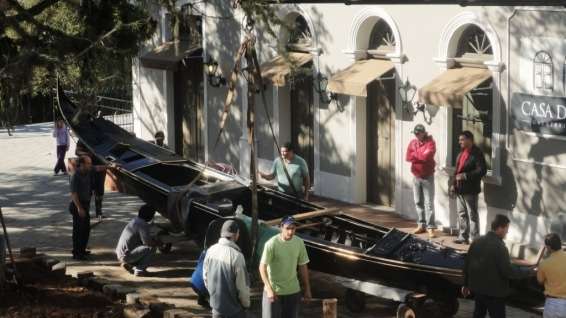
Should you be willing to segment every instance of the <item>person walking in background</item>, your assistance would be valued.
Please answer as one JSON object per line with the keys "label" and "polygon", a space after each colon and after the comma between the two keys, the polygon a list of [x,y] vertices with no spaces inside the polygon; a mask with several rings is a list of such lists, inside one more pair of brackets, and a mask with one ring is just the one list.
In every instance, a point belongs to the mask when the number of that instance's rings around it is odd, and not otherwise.
{"label": "person walking in background", "polygon": [[151,237],[149,224],[152,220],[155,214],[155,210],[152,206],[145,204],[138,210],[138,215],[131,220],[122,231],[117,245],[115,250],[117,258],[121,263],[122,267],[130,272],[132,269],[135,276],[147,276],[146,268],[150,265],[153,258],[156,253],[156,248],[160,245],[159,241]]}
{"label": "person walking in background", "polygon": [[154,140],[149,140],[149,142],[154,144],[163,148],[169,149],[169,148],[164,142],[165,136],[163,131],[157,131],[154,135]]}
{"label": "person walking in background", "polygon": [[436,151],[436,146],[432,136],[428,135],[423,124],[417,124],[412,131],[416,138],[409,143],[406,154],[406,161],[411,162],[411,171],[414,176],[413,189],[418,221],[417,219],[418,227],[412,232],[415,234],[420,234],[428,231],[429,237],[432,238],[436,237],[435,230],[436,229],[434,207],[434,193],[435,189],[434,178],[435,162],[434,158]]}
{"label": "person walking in background", "polygon": [[469,244],[469,242],[479,235],[479,231],[480,227],[479,223],[478,206],[479,193],[481,192],[481,181],[487,172],[486,164],[484,156],[482,152],[478,147],[474,145],[474,137],[472,133],[466,130],[459,134],[458,140],[461,150],[456,160],[456,170],[450,190],[450,194],[455,194],[459,219],[459,236],[454,242],[458,244]]}
{"label": "person walking in background", "polygon": [[266,242],[263,251],[259,269],[264,288],[262,303],[262,318],[293,318],[298,317],[299,305],[301,298],[301,287],[297,275],[297,268],[299,272],[302,280],[302,285],[304,292],[303,297],[306,302],[312,298],[310,286],[308,269],[307,265],[309,260],[303,240],[294,235],[297,223],[292,216],[287,216],[282,219],[280,226],[281,233],[273,237]]}
{"label": "person walking in background", "polygon": [[[105,190],[104,186],[105,186],[106,171],[105,170],[101,171],[97,171],[93,174],[92,179],[92,193],[95,198],[95,214],[97,218],[101,221],[104,216],[102,212],[102,206]],[[94,163],[95,159],[93,155],[84,144],[83,142],[79,140],[76,145],[75,155],[80,156],[89,156]]]}
{"label": "person walking in background", "polygon": [[65,164],[65,159],[66,153],[69,148],[69,134],[68,129],[64,124],[63,120],[56,120],[52,135],[56,140],[56,146],[57,160],[56,164],[54,168],[54,175],[58,175],[60,170],[65,175],[67,174],[67,170]]}
{"label": "person walking in background", "polygon": [[221,230],[221,237],[218,242],[208,249],[204,261],[203,276],[205,284],[210,296],[210,305],[212,308],[212,316],[215,318],[246,318],[246,309],[250,307],[250,298],[249,281],[244,257],[236,243],[238,241],[240,233],[238,223],[233,220],[228,220],[223,223]]}
{"label": "person walking in background", "polygon": [[462,289],[463,296],[466,297],[473,293],[475,300],[474,318],[484,318],[489,311],[490,318],[503,318],[506,316],[505,299],[508,295],[510,290],[509,285],[509,280],[514,278],[518,280],[522,275],[518,269],[514,268],[511,262],[508,250],[503,240],[506,236],[508,232],[510,221],[505,215],[497,214],[491,224],[491,231],[473,241],[469,249],[465,259],[464,270],[464,285]]}
{"label": "person walking in background", "polygon": [[105,191],[105,187],[106,171],[98,171],[94,174],[93,183],[93,192],[95,199],[95,212],[98,219],[100,222],[104,216],[102,209],[102,205]]}
{"label": "person walking in background", "polygon": [[[275,159],[272,165],[271,171],[268,173],[259,172],[259,175],[266,180],[272,180],[277,177],[277,182],[278,190],[308,201],[310,185],[310,177],[307,163],[301,156],[294,154],[294,149],[291,143],[287,142],[281,148],[281,156]],[[284,172],[286,167],[288,175]],[[289,181],[290,178],[291,184]]]}
{"label": "person walking in background", "polygon": [[538,267],[537,276],[538,282],[544,285],[546,298],[543,316],[545,318],[566,318],[566,254],[562,249],[562,243],[559,235],[555,233],[551,233],[545,236],[545,246],[549,254],[548,258],[542,261]]}

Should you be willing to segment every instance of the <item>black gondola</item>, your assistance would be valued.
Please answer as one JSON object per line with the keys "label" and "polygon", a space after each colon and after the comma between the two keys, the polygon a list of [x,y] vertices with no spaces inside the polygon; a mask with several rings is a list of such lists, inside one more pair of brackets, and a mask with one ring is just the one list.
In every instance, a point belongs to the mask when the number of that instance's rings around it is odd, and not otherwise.
{"label": "black gondola", "polygon": [[[386,285],[426,294],[430,298],[442,304],[441,311],[443,316],[450,316],[456,313],[458,306],[457,298],[463,281],[462,270],[465,254],[452,248],[446,247],[397,230],[374,225],[352,217],[331,211],[259,185],[258,190],[259,217],[262,223],[258,252],[266,239],[277,232],[276,228],[268,226],[282,216],[292,214],[301,216],[297,233],[305,242],[311,262],[308,266],[315,270],[362,281],[368,280],[379,281]],[[67,123],[82,142],[103,163],[115,162],[121,167],[116,174],[119,186],[124,192],[138,196],[147,203],[153,206],[178,229],[197,241],[204,242],[208,225],[218,218],[234,216],[239,206],[243,213],[240,217],[248,224],[251,207],[251,192],[248,181],[205,167],[201,164],[185,159],[166,149],[140,139],[103,118],[95,118],[86,110],[73,104],[59,86],[57,93],[60,110]],[[541,290],[531,281],[513,282],[522,295],[534,302],[540,302],[542,298]],[[251,246],[244,246],[244,254],[250,259]]]}

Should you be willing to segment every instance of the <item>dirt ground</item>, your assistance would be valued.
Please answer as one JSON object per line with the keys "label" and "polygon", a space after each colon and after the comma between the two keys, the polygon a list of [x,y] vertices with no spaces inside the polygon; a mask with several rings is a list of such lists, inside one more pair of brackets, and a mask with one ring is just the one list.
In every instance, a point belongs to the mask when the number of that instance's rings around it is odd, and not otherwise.
{"label": "dirt ground", "polygon": [[0,292],[0,317],[13,318],[22,318],[26,317],[43,318],[115,318],[122,317],[123,305],[113,302],[100,293],[92,291],[83,287],[79,287],[75,279],[65,277],[56,279],[52,278],[48,278],[34,282],[33,284],[28,283],[22,286],[11,283],[6,286],[5,290]]}

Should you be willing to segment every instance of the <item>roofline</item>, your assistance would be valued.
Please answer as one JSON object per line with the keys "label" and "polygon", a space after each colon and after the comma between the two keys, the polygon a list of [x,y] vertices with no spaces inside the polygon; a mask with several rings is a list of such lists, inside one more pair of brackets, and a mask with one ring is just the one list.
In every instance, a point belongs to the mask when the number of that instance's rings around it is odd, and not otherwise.
{"label": "roofline", "polygon": [[[421,1],[415,0],[267,0],[274,4],[297,4],[301,3],[310,4],[334,4],[357,5],[377,4],[384,5],[448,5],[471,6],[542,6],[546,7],[559,6],[566,8],[566,4],[564,0],[547,0],[543,1],[539,0],[419,0]],[[542,1],[545,4],[541,4]]]}

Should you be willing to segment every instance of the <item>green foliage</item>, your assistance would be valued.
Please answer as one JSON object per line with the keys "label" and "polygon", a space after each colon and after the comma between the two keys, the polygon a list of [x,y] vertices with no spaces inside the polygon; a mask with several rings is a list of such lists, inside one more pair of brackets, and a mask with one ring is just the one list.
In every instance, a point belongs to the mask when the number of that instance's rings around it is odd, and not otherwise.
{"label": "green foliage", "polygon": [[0,0],[1,7],[0,14],[0,112],[5,111],[12,105],[15,96],[23,94],[48,94],[55,86],[56,75],[58,74],[66,88],[89,93],[116,87],[131,87],[131,58],[137,54],[141,44],[153,34],[155,26],[142,2],[134,2],[122,0]]}

